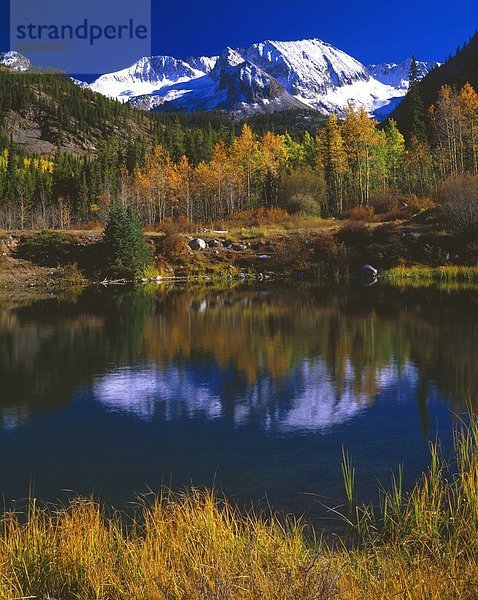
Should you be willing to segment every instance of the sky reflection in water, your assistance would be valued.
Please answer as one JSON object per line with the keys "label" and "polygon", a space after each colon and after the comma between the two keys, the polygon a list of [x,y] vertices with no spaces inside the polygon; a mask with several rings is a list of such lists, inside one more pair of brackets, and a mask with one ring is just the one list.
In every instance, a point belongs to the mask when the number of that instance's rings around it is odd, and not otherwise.
{"label": "sky reflection in water", "polygon": [[[198,380],[193,367],[188,366],[181,370],[175,367],[160,369],[154,364],[140,368],[124,367],[94,380],[92,388],[92,396],[107,409],[148,421],[157,413],[166,421],[186,419],[201,419],[208,420],[230,418],[236,426],[245,426],[252,421],[258,421],[264,430],[291,433],[295,431],[328,433],[334,425],[343,424],[367,409],[369,397],[362,391],[357,393],[353,386],[356,376],[354,367],[347,361],[342,384],[343,389],[338,391],[327,365],[323,361],[315,359],[305,359],[281,380],[277,381],[269,376],[253,383],[246,392],[237,396],[231,414],[227,415],[222,403],[220,390],[214,388],[214,381]],[[399,382],[406,384],[407,389],[416,387],[419,379],[418,370],[408,362],[401,371],[393,364],[376,370],[375,375],[377,393],[392,389]]]}

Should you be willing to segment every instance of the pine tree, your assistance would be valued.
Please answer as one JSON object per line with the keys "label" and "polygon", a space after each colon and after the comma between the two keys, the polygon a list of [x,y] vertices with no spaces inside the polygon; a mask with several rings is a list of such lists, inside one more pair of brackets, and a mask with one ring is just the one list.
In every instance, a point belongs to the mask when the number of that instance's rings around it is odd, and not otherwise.
{"label": "pine tree", "polygon": [[415,138],[418,142],[423,143],[426,141],[427,136],[424,105],[420,90],[418,85],[419,81],[419,75],[418,64],[414,55],[413,54],[410,69],[409,80],[410,82],[408,95],[409,97],[409,139]]}
{"label": "pine tree", "polygon": [[106,271],[108,275],[134,280],[141,276],[146,268],[152,263],[152,253],[145,240],[142,225],[136,208],[133,204],[123,207],[116,198],[111,204],[107,223],[104,234],[104,240],[106,263]]}

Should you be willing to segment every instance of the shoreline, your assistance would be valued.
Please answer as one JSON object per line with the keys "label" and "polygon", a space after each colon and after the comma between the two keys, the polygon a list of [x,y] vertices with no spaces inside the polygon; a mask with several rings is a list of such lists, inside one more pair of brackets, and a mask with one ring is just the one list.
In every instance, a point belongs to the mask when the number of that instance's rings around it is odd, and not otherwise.
{"label": "shoreline", "polygon": [[[258,230],[253,228],[219,232],[205,230],[192,234],[163,234],[159,232],[146,232],[145,236],[156,257],[155,263],[135,283],[142,285],[181,282],[211,281],[229,283],[233,281],[262,281],[270,279],[281,279],[317,281],[334,281],[360,279],[360,265],[371,264],[379,271],[379,281],[391,285],[478,285],[478,263],[457,263],[449,259],[449,239],[440,234],[433,234],[424,227],[409,231],[411,224],[368,224],[327,222],[323,227],[289,231],[271,227]],[[131,285],[133,281],[105,279],[100,270],[102,255],[102,231],[4,232],[0,238],[0,294],[41,290],[49,294],[58,294],[66,289],[97,285]],[[205,247],[194,251],[187,244],[199,238],[204,241]]]}

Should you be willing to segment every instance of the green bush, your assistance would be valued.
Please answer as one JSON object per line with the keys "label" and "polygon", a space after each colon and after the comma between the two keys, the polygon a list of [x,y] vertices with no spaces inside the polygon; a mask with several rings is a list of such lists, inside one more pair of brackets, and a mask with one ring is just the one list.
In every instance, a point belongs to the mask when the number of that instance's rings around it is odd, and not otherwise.
{"label": "green bush", "polygon": [[321,216],[321,204],[311,194],[297,193],[292,196],[287,203],[286,207],[291,213],[306,216]]}

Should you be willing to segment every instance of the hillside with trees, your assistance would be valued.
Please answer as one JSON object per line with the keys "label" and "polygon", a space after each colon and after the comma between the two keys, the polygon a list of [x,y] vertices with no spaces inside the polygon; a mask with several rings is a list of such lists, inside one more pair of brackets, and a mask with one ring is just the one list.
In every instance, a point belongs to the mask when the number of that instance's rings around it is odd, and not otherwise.
{"label": "hillside with trees", "polygon": [[[459,47],[454,55],[448,58],[445,63],[429,72],[416,86],[423,103],[425,111],[438,100],[441,88],[446,85],[460,90],[468,82],[474,89],[478,89],[478,33],[477,31],[463,47]],[[406,135],[409,130],[415,104],[415,93],[414,88],[412,84],[408,93],[391,116],[397,123],[401,131]]]}
{"label": "hillside with trees", "polygon": [[[0,97],[0,227],[6,229],[32,229],[104,226],[112,201],[134,205],[144,226],[155,226],[167,219],[206,224],[229,218],[233,214],[259,209],[282,209],[289,213],[318,217],[341,217],[354,210],[364,218],[386,212],[400,216],[400,205],[411,203],[410,197],[444,199],[454,223],[464,216],[473,227],[476,212],[470,204],[478,168],[477,128],[478,116],[478,96],[473,85],[465,81],[461,87],[441,86],[431,107],[423,93],[440,73],[457,73],[465,80],[478,44],[476,35],[454,58],[420,82],[412,71],[410,89],[405,102],[409,117],[403,128],[392,119],[379,126],[364,110],[350,106],[340,118],[334,115],[325,120],[294,112],[256,117],[245,123],[220,112],[189,114],[145,114],[73,85],[65,76],[54,74],[17,75],[4,69]],[[11,120],[29,119],[38,123],[42,138],[50,144],[50,151],[33,153],[16,141],[12,131]]]}
{"label": "hillside with trees", "polygon": [[151,122],[144,114],[134,111],[128,106],[81,88],[74,84],[70,78],[61,73],[36,72],[20,73],[0,66],[0,129],[7,140],[13,142],[28,152],[35,154],[50,154],[57,150],[67,151],[83,155],[93,155],[99,142],[112,135],[123,141],[139,136],[145,139],[152,139],[153,129]]}

